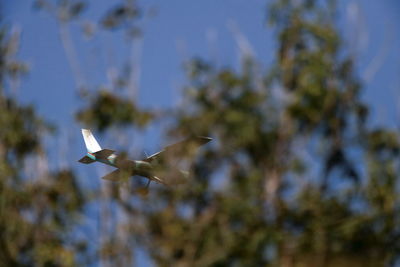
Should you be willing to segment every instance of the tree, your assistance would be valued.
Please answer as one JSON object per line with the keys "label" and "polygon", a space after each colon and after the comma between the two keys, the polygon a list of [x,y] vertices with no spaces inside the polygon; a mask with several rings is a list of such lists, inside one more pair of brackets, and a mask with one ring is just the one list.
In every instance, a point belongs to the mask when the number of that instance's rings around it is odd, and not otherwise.
{"label": "tree", "polygon": [[[278,46],[275,65],[264,75],[260,75],[258,63],[252,58],[246,57],[239,72],[229,68],[218,69],[203,60],[193,60],[188,66],[189,84],[186,89],[186,104],[174,114],[175,124],[170,130],[171,134],[182,137],[194,134],[215,136],[217,140],[194,164],[192,170],[194,179],[186,187],[160,190],[152,196],[151,208],[146,208],[145,223],[147,230],[143,237],[154,260],[161,266],[214,266],[239,265],[258,266],[268,264],[283,266],[381,266],[395,263],[397,250],[398,197],[395,192],[398,168],[398,134],[386,129],[371,129],[367,126],[368,108],[360,99],[361,86],[354,74],[352,59],[345,54],[334,22],[335,10],[334,2],[323,3],[316,1],[275,1],[270,8],[270,20],[277,30]],[[312,158],[307,161],[302,157],[306,152]],[[225,185],[222,189],[214,186],[215,182]]]}
{"label": "tree", "polygon": [[[33,107],[19,104],[11,89],[14,81],[27,71],[26,65],[15,58],[19,37],[18,32],[10,33],[3,22],[0,31],[0,125],[1,129],[0,138],[0,258],[1,266],[73,266],[79,263],[84,264],[87,260],[85,253],[85,240],[81,240],[73,235],[73,229],[78,224],[78,220],[86,201],[78,184],[75,175],[72,170],[66,169],[51,171],[38,166],[47,159],[42,143],[42,137],[52,129],[42,118],[37,115]],[[35,170],[33,175],[31,169]]]}

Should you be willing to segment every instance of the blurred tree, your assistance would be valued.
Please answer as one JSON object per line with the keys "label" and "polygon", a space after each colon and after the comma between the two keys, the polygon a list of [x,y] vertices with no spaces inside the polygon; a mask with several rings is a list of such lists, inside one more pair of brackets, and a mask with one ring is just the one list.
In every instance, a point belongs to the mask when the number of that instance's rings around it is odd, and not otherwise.
{"label": "blurred tree", "polygon": [[193,60],[187,67],[190,84],[186,89],[186,103],[174,114],[175,126],[169,130],[172,135],[182,137],[190,135],[213,135],[217,140],[192,166],[193,179],[185,186],[177,188],[158,188],[144,210],[146,231],[142,236],[150,254],[157,264],[163,266],[220,266],[233,265],[256,266],[271,264],[281,266],[384,266],[394,263],[398,256],[398,212],[399,200],[396,192],[399,167],[399,135],[386,129],[370,129],[366,126],[368,108],[360,99],[360,85],[354,74],[353,63],[343,49],[338,31],[335,27],[335,1],[277,0],[270,7],[269,20],[276,29],[278,37],[276,63],[266,75],[260,75],[258,63],[246,56],[239,72],[229,68],[218,69],[203,60]]}
{"label": "blurred tree", "polygon": [[[64,47],[66,55],[75,77],[78,95],[83,103],[83,107],[76,111],[75,116],[76,120],[86,127],[102,133],[111,129],[118,129],[118,140],[124,139],[121,129],[130,130],[142,130],[155,119],[155,112],[140,108],[135,99],[136,89],[134,48],[135,42],[140,39],[141,35],[138,23],[142,13],[135,0],[123,0],[114,2],[107,5],[99,20],[84,24],[83,33],[91,38],[97,31],[123,32],[123,38],[118,40],[127,44],[131,49],[120,66],[107,66],[107,75],[109,79],[107,85],[95,83],[87,80],[81,67],[81,63],[78,58],[78,53],[71,37],[70,24],[75,23],[82,23],[85,12],[90,6],[90,1],[80,0],[63,0],[59,1],[41,0],[35,0],[36,7],[51,14],[58,24],[60,37]],[[86,204],[93,204],[96,208],[99,230],[94,232],[98,235],[94,237],[97,241],[87,251],[95,251],[95,263],[105,266],[130,266],[134,264],[136,245],[136,233],[127,236],[123,218],[127,214],[115,203],[123,198],[120,192],[120,185],[112,184],[106,182],[99,187],[90,189],[91,202]],[[129,206],[129,215],[131,216],[139,210],[132,202]],[[109,75],[112,71],[116,75]],[[126,150],[121,152],[126,155]],[[134,229],[132,224],[129,229]],[[128,200],[134,200],[130,196]]]}
{"label": "blurred tree", "polygon": [[0,134],[0,266],[74,266],[79,263],[84,264],[90,259],[86,256],[86,241],[80,239],[73,235],[74,228],[78,223],[79,216],[86,201],[77,183],[74,173],[68,169],[53,171],[41,168],[35,162],[46,160],[45,152],[41,142],[43,135],[51,129],[42,119],[38,117],[33,107],[21,105],[13,96],[12,83],[27,71],[27,66],[15,58],[19,43],[19,35],[17,31],[9,32],[7,25],[2,23],[0,30],[0,125],[1,129]]}
{"label": "blurred tree", "polygon": [[85,109],[78,112],[76,116],[77,120],[97,130],[102,131],[112,126],[136,126],[140,128],[146,127],[153,117],[151,112],[139,109],[133,101],[120,97],[113,93],[105,91],[100,91],[95,93],[89,101],[89,105]]}

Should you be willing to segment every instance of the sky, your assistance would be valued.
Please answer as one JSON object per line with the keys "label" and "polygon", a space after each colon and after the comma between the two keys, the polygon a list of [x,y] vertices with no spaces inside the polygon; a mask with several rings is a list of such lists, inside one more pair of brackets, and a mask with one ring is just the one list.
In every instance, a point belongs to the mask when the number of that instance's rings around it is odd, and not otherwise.
{"label": "sky", "polygon": [[[83,36],[80,23],[73,23],[69,28],[73,45],[76,50],[79,67],[84,74],[82,79],[95,86],[106,86],[110,83],[109,79],[121,63],[130,58],[136,63],[137,78],[136,82],[138,89],[136,97],[141,106],[150,108],[169,107],[177,107],[185,80],[183,68],[183,62],[193,57],[200,57],[210,60],[220,66],[239,66],[241,49],[245,48],[251,51],[255,58],[267,68],[273,61],[275,44],[273,29],[266,27],[266,12],[267,2],[263,0],[203,0],[199,1],[177,0],[143,0],[139,2],[146,12],[139,25],[143,32],[143,39],[135,43],[133,49],[124,42],[124,36],[119,32],[100,32],[90,39]],[[48,13],[32,10],[32,0],[2,0],[4,7],[5,22],[10,24],[13,30],[21,30],[21,43],[18,58],[28,63],[30,67],[29,73],[21,82],[17,95],[22,102],[35,105],[41,115],[61,128],[61,136],[71,136],[73,150],[69,153],[71,158],[78,157],[85,152],[80,134],[81,125],[74,121],[74,112],[84,104],[77,95],[76,80],[60,37],[60,27]],[[377,1],[341,0],[338,24],[345,40],[346,49],[356,60],[357,71],[364,86],[363,98],[372,108],[370,126],[388,126],[396,129],[400,124],[400,18],[400,2],[396,0]],[[160,145],[160,132],[156,126],[135,135],[135,142],[142,142],[141,147],[147,147],[152,154]],[[98,21],[109,6],[109,0],[92,0],[90,8],[84,14],[85,19]],[[69,139],[64,141],[55,141],[68,146]],[[78,171],[83,171],[84,166],[77,166]]]}
{"label": "sky", "polygon": [[[256,58],[266,66],[273,61],[274,46],[273,29],[266,27],[266,0],[248,0],[214,0],[192,1],[178,0],[164,1],[150,0],[139,2],[145,11],[152,10],[153,16],[145,15],[139,24],[143,31],[143,40],[136,45],[133,58],[138,64],[138,97],[141,105],[154,108],[162,106],[172,107],[178,104],[181,88],[184,83],[183,61],[195,56],[210,59],[222,66],[238,66],[239,58],[238,35],[244,36]],[[339,24],[349,47],[349,52],[355,55],[358,71],[366,89],[364,93],[365,100],[373,106],[373,123],[384,123],[394,126],[400,112],[398,108],[399,96],[400,57],[399,46],[400,4],[397,0],[381,1],[354,1],[339,1],[340,6]],[[21,30],[22,36],[19,57],[30,65],[30,72],[24,79],[17,93],[23,102],[34,104],[45,117],[52,121],[73,123],[74,108],[81,103],[76,94],[74,77],[60,38],[59,28],[54,19],[48,13],[32,10],[32,0],[5,1],[6,22],[12,23],[14,28]],[[70,26],[72,39],[85,80],[94,85],[107,85],[107,66],[117,66],[129,56],[130,49],[127,45],[122,34],[102,32],[89,40],[83,36],[80,23],[75,23]],[[85,19],[98,20],[109,6],[108,1],[102,0],[91,6],[84,15]]]}

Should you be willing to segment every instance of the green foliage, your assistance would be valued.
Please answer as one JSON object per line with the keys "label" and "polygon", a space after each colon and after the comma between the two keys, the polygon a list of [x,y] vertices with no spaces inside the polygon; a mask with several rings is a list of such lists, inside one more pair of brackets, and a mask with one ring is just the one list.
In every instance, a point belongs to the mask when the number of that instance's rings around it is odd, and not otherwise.
{"label": "green foliage", "polygon": [[59,20],[64,23],[71,21],[77,18],[84,12],[87,7],[87,1],[75,0],[68,1],[68,0],[55,1],[41,0],[34,0],[34,7],[38,9],[44,9],[56,13]]}
{"label": "green foliage", "polygon": [[[34,263],[40,265],[73,266],[77,263],[74,254],[78,252],[73,240],[71,231],[78,218],[77,216],[82,210],[84,202],[82,193],[76,183],[76,179],[70,171],[60,171],[46,177],[46,181],[35,181],[31,182],[21,179],[16,183],[18,177],[1,175],[1,191],[0,226],[2,247],[0,261],[5,266],[14,265],[30,266]],[[69,239],[72,243],[67,245]]]}
{"label": "green foliage", "polygon": [[45,129],[45,125],[36,115],[32,107],[31,106],[23,107],[25,106],[20,106],[12,99],[2,99],[2,111],[0,115],[0,125],[8,125],[4,127],[0,134],[0,142],[7,148],[7,152],[18,158],[23,158],[29,153],[38,149],[39,149],[39,132]]}
{"label": "green foliage", "polygon": [[28,69],[28,66],[22,62],[15,59],[15,55],[18,49],[19,41],[19,37],[16,33],[12,34],[8,34],[6,27],[2,24],[0,27],[0,55],[2,55],[0,58],[0,79],[5,82],[0,85],[0,91],[4,92],[5,83],[12,79],[16,79],[20,76],[26,73]]}
{"label": "green foliage", "polygon": [[135,2],[136,1],[124,1],[124,3],[118,5],[109,10],[106,15],[102,18],[101,24],[104,28],[109,29],[114,29],[121,28],[121,27],[129,25],[133,19],[137,18],[140,14],[140,12]]}
{"label": "green foliage", "polygon": [[[278,48],[275,64],[267,75],[261,78],[256,61],[247,59],[239,72],[228,68],[218,69],[204,61],[197,59],[188,64],[189,84],[186,88],[185,105],[175,113],[175,123],[169,133],[180,137],[196,134],[214,136],[217,141],[199,156],[192,168],[193,179],[187,186],[171,189],[161,189],[154,194],[145,217],[148,230],[145,235],[146,243],[154,260],[161,266],[179,265],[186,266],[219,266],[234,265],[257,266],[268,265],[291,266],[383,266],[395,262],[398,249],[396,243],[398,236],[396,226],[399,222],[397,189],[399,134],[383,129],[371,130],[366,127],[368,108],[360,99],[361,86],[354,74],[352,61],[345,56],[334,22],[334,5],[311,1],[275,1],[271,8],[270,20],[277,30]],[[311,162],[301,157],[304,153],[311,154]],[[215,188],[215,183],[225,185]]]}
{"label": "green foliage", "polygon": [[107,91],[100,91],[97,95],[97,92],[91,99],[88,107],[78,112],[76,116],[77,120],[99,131],[103,131],[109,127],[114,126],[136,126],[143,129],[150,121],[153,117],[151,112],[139,110],[133,102],[124,98],[119,97]]}
{"label": "green foliage", "polygon": [[[19,104],[17,100],[7,95],[9,80],[17,79],[25,72],[25,68],[15,66],[25,66],[14,58],[17,46],[16,37],[10,35],[4,27],[0,31],[0,85],[1,89],[0,96],[0,153],[0,266],[75,266],[78,262],[78,257],[84,240],[79,240],[73,236],[72,232],[77,223],[86,201],[83,192],[79,187],[75,175],[69,170],[61,170],[50,173],[46,171],[41,173],[39,169],[26,164],[28,159],[44,160],[44,150],[41,139],[44,133],[50,130],[49,126],[37,115],[33,107]],[[32,179],[27,173],[34,174]],[[83,262],[87,259],[82,257]]]}

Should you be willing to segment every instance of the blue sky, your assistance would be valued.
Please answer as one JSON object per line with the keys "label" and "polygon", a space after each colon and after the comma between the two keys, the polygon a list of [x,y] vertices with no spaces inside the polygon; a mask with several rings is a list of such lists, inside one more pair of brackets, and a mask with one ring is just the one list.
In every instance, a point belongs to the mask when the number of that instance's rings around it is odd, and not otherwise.
{"label": "blue sky", "polygon": [[[191,2],[181,0],[169,2],[163,1],[145,1],[144,9],[156,8],[157,15],[146,19],[140,23],[144,33],[139,60],[141,67],[139,99],[145,105],[155,107],[162,105],[171,106],[175,100],[176,90],[183,81],[182,62],[193,56],[210,58],[217,54],[215,59],[222,65],[234,65],[238,63],[238,55],[230,25],[236,25],[251,42],[260,57],[271,60],[273,39],[270,32],[265,30],[265,1],[257,0],[251,6],[242,1],[231,1],[228,6],[225,1],[211,1]],[[8,6],[9,13],[8,20],[23,30],[20,58],[29,62],[31,66],[30,74],[21,86],[20,95],[24,101],[36,103],[42,112],[53,118],[67,118],[71,115],[69,110],[77,104],[74,94],[74,79],[67,61],[58,33],[58,28],[53,18],[42,12],[32,12],[31,5],[21,0],[17,0],[14,5]],[[125,44],[122,34],[103,32],[88,42],[83,38],[78,24],[74,23],[71,27],[72,36],[86,77],[94,84],[106,84],[106,69],[111,57],[114,64],[120,63],[129,55],[129,47]],[[91,9],[88,15],[91,19],[98,19],[104,13],[105,1],[100,1],[101,4]],[[65,104],[60,106],[60,101]],[[154,98],[156,93],[159,97]]]}
{"label": "blue sky", "polygon": [[[146,16],[139,25],[143,28],[144,36],[135,59],[139,62],[140,69],[139,80],[139,99],[142,105],[151,107],[164,106],[172,106],[176,104],[184,78],[181,63],[194,55],[213,60],[220,65],[238,66],[238,48],[232,28],[236,28],[248,39],[257,59],[267,65],[273,60],[274,44],[272,29],[265,26],[266,1],[260,0],[247,1],[243,0],[214,0],[192,1],[179,0],[163,1],[149,0],[140,2],[145,10],[156,9],[155,16]],[[378,124],[384,122],[393,126],[395,121],[399,116],[396,108],[399,96],[400,57],[399,46],[400,5],[397,0],[385,1],[340,1],[340,25],[351,51],[356,57],[358,70],[362,79],[366,73],[374,74],[365,79],[365,100],[373,106],[373,121]],[[16,0],[5,4],[6,21],[22,30],[22,38],[19,58],[28,62],[31,67],[30,73],[23,81],[19,89],[19,96],[22,101],[35,104],[43,115],[51,120],[72,123],[74,108],[80,103],[76,95],[74,78],[63,48],[55,21],[48,13],[32,11],[32,1]],[[110,63],[117,65],[124,61],[129,54],[129,49],[121,34],[102,32],[90,40],[86,40],[81,33],[80,24],[75,23],[70,26],[73,40],[85,78],[93,85],[107,84],[106,66]],[[109,5],[107,1],[90,1],[91,7],[84,17],[91,19],[98,20]],[[359,26],[352,25],[351,14],[357,14]]]}

